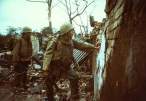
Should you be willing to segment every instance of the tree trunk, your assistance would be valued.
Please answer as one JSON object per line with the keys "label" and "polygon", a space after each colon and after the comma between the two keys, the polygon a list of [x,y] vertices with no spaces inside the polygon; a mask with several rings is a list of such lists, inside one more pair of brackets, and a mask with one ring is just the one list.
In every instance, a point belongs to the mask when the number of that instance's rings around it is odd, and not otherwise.
{"label": "tree trunk", "polygon": [[48,15],[49,27],[51,31],[51,35],[52,33],[52,27],[51,14],[51,8],[52,0],[48,0],[48,4],[47,2],[48,6]]}

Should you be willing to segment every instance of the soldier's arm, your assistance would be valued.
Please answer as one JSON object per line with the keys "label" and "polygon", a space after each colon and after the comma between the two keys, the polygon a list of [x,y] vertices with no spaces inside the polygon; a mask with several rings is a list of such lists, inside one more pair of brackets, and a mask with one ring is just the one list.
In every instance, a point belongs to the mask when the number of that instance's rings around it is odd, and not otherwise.
{"label": "soldier's arm", "polygon": [[14,63],[18,62],[20,58],[19,53],[20,55],[20,49],[21,45],[20,47],[21,43],[21,39],[17,40],[16,44],[13,49],[12,52],[13,57],[12,58],[12,62]]}
{"label": "soldier's arm", "polygon": [[89,51],[87,50],[92,51],[97,48],[92,44],[82,41],[79,41],[74,39],[73,42],[74,43],[74,47],[80,50],[86,50]]}

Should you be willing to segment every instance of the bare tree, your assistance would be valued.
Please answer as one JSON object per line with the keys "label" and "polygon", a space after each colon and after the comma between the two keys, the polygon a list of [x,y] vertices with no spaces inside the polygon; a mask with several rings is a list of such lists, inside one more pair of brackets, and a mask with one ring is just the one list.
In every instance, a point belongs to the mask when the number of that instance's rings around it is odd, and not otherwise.
{"label": "bare tree", "polygon": [[[88,16],[86,10],[87,12],[87,9],[90,5],[96,1],[97,0],[57,0],[65,7],[67,15],[69,19],[69,21],[72,25],[73,23],[76,24],[78,26],[81,32],[81,34],[86,33],[88,33],[88,23],[85,25],[85,23],[83,22],[88,22]],[[84,20],[86,19],[87,21],[84,21],[83,20],[83,16],[81,15],[85,14],[87,17],[87,19],[85,17]],[[76,20],[76,18],[79,18],[79,21]]]}
{"label": "bare tree", "polygon": [[95,0],[93,0],[90,2],[87,1],[89,0],[63,0],[65,1],[61,0],[58,0],[66,9],[69,20],[72,25],[73,20],[77,17],[83,14],[85,11]]}
{"label": "bare tree", "polygon": [[48,8],[48,20],[49,26],[51,30],[51,34],[52,32],[52,23],[51,19],[52,9],[52,0],[43,0],[45,1],[41,0],[25,0],[31,2],[36,2],[43,3],[47,4]]}

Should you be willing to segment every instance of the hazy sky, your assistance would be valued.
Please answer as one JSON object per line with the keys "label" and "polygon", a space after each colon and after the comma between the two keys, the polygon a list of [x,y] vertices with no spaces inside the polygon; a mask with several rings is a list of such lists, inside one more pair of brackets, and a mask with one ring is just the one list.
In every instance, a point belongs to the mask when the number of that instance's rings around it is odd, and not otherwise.
{"label": "hazy sky", "polygon": [[[5,31],[8,26],[21,27],[25,26],[29,26],[33,28],[33,30],[39,30],[45,26],[48,26],[47,6],[46,4],[40,3],[36,3],[28,2],[25,0],[0,0],[0,32],[5,32]],[[104,10],[105,6],[105,1],[107,0],[96,0],[96,3],[92,4],[88,9],[87,11],[87,15],[93,15],[95,19],[96,20],[101,21],[105,16]],[[68,19],[64,9],[62,7],[58,6],[52,9],[52,18],[53,28],[54,26],[57,30],[59,28],[61,24],[67,21],[67,19]],[[83,15],[83,22],[86,23],[88,17],[90,16],[87,16]],[[55,4],[55,0],[53,0],[54,5]],[[88,0],[88,2],[91,1],[93,0]]]}

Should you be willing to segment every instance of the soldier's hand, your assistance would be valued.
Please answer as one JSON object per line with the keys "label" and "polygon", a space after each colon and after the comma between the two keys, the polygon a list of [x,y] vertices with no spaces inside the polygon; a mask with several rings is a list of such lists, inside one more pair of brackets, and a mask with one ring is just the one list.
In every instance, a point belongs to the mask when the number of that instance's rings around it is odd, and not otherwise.
{"label": "soldier's hand", "polygon": [[99,49],[100,47],[99,46],[97,47],[96,45],[95,49]]}
{"label": "soldier's hand", "polygon": [[99,51],[100,47],[101,46],[97,46],[93,48],[97,51]]}

